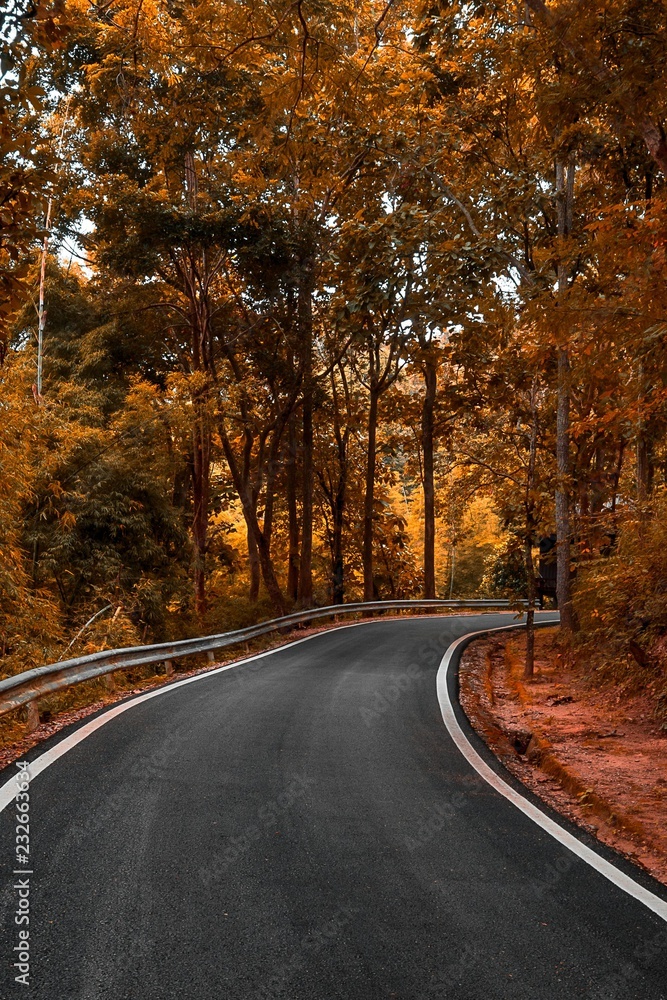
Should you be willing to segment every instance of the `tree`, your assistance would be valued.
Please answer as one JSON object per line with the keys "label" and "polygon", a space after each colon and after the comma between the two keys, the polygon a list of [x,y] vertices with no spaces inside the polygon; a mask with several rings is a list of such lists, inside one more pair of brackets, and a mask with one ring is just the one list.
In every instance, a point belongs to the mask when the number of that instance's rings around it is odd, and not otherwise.
{"label": "tree", "polygon": [[[41,79],[44,59],[62,40],[65,30],[60,3],[41,5],[12,0],[3,9],[0,31],[1,56],[0,64],[0,364],[4,358],[13,318],[24,299],[31,252],[43,227],[48,185],[53,181],[57,147],[42,124],[49,102]],[[38,46],[41,60],[32,54]]]}

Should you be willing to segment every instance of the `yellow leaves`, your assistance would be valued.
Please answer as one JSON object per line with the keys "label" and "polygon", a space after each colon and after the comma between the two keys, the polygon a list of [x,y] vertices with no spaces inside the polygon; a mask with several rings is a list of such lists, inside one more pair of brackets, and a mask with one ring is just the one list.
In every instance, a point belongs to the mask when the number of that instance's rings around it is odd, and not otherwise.
{"label": "yellow leaves", "polygon": [[72,531],[76,525],[76,516],[70,511],[64,511],[60,518],[60,523],[63,529],[68,532]]}

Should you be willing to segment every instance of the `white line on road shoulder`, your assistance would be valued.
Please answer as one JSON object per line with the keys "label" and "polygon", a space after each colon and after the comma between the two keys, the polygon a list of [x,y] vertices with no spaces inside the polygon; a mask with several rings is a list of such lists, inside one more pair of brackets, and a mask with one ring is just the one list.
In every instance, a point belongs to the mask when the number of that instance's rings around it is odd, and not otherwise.
{"label": "white line on road shoulder", "polygon": [[437,695],[445,727],[459,750],[468,762],[483,779],[517,808],[565,847],[618,887],[642,903],[661,918],[667,922],[667,903],[634,880],[580,841],[500,777],[480,756],[469,741],[458,722],[449,694],[448,677],[453,658],[459,647],[472,637],[498,631],[505,631],[509,628],[524,628],[522,624],[475,631],[462,636],[451,644],[444,655],[437,673]]}

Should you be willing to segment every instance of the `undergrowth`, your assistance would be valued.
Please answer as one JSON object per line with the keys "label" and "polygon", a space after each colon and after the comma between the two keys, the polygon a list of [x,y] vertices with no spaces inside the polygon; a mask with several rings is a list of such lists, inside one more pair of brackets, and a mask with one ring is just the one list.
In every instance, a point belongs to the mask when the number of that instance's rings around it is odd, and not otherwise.
{"label": "undergrowth", "polygon": [[579,628],[573,638],[573,650],[577,660],[595,685],[612,685],[619,695],[648,694],[659,716],[667,721],[667,497],[662,490],[647,509],[626,511],[621,524],[616,549],[612,556],[595,560],[579,567],[574,602]]}

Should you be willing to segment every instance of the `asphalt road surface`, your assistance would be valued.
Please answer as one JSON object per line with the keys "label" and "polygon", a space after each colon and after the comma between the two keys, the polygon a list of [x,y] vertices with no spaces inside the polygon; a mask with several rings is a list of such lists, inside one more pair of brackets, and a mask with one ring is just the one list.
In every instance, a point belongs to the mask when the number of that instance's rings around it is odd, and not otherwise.
{"label": "asphalt road surface", "polygon": [[[667,1000],[667,924],[566,849],[485,783],[462,757],[444,727],[436,695],[436,672],[446,646],[464,632],[509,621],[504,615],[376,622],[329,631],[241,666],[164,692],[112,719],[37,776],[30,786],[30,985],[15,983],[19,900],[13,804],[0,815],[0,858],[4,866],[0,902],[4,922],[1,996],[64,1000],[449,1000]],[[665,891],[626,865],[625,869],[665,899]]]}

